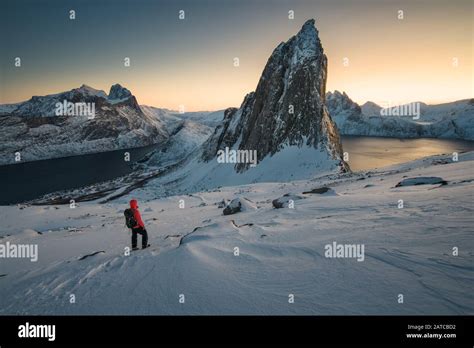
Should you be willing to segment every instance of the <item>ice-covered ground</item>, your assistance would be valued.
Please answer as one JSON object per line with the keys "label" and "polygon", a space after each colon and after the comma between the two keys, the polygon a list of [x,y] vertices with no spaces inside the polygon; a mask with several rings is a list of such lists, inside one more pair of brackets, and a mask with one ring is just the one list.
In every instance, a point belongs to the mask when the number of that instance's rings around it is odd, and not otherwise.
{"label": "ice-covered ground", "polygon": [[[316,179],[279,183],[263,183],[222,188],[190,195],[145,200],[132,194],[106,204],[94,202],[81,203],[74,210],[68,206],[3,206],[0,210],[2,224],[0,244],[38,244],[39,260],[33,263],[26,259],[0,259],[0,314],[474,314],[473,217],[474,153],[466,153],[454,164],[448,156],[433,157],[373,172],[327,176]],[[137,198],[150,236],[151,248],[124,255],[124,248],[130,245],[130,235],[124,226],[123,212],[130,197]],[[334,243],[364,244],[365,256],[361,263],[354,258],[325,258],[325,245]],[[224,216],[216,204],[223,199],[237,198],[245,199],[245,212]],[[446,181],[448,185],[421,185],[394,187],[402,180],[416,177],[439,177]],[[294,208],[273,209],[271,201],[288,192],[303,198],[294,201]],[[307,190],[329,185],[333,191],[326,194],[301,194]],[[453,256],[453,247],[459,248],[459,256]],[[290,294],[294,295],[294,303],[289,303]],[[399,200],[403,200],[404,208],[399,208]],[[403,303],[399,303],[399,294],[403,294]],[[69,303],[72,293],[76,303]],[[233,254],[237,246],[240,255]]]}

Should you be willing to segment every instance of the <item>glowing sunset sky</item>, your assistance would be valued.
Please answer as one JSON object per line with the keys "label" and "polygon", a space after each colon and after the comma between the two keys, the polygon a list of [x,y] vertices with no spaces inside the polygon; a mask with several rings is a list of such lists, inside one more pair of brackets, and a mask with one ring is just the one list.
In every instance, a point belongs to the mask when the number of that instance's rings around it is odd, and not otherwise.
{"label": "glowing sunset sky", "polygon": [[[361,104],[369,100],[382,104],[389,102],[393,104],[415,101],[438,103],[473,97],[473,5],[471,0],[427,1],[341,0],[324,1],[306,0],[196,0],[192,1],[126,0],[49,0],[2,0],[0,12],[1,33],[0,68],[0,103],[11,103],[26,100],[32,96],[56,93],[86,84],[108,92],[112,84],[119,83],[131,90],[141,104],[176,109],[183,104],[187,111],[222,109],[231,106],[239,106],[245,94],[255,89],[267,59],[278,44],[296,34],[307,19],[314,18],[329,62],[327,90],[343,90],[354,100]],[[15,56],[23,59],[21,68],[14,67]],[[288,10],[295,10],[295,20],[288,20]],[[131,67],[124,67],[124,57],[131,57]],[[76,10],[76,20],[69,20],[70,9]],[[178,12],[185,9],[185,20],[178,20]],[[404,20],[398,19],[398,10],[404,10]],[[239,57],[240,67],[234,67],[234,57]],[[342,65],[345,57],[349,58],[349,66]]]}

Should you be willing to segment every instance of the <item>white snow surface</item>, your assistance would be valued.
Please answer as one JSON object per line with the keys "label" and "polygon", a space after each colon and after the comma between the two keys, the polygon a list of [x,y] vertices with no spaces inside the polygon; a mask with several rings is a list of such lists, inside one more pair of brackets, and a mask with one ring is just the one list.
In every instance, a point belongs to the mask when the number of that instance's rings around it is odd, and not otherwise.
{"label": "white snow surface", "polygon": [[[216,157],[205,163],[201,158],[201,153],[199,148],[190,154],[187,161],[182,163],[178,168],[152,181],[146,186],[137,192],[150,200],[160,195],[181,194],[212,189],[222,186],[231,186],[262,182],[284,182],[294,180],[300,180],[318,175],[333,173],[337,171],[339,162],[330,157],[326,151],[305,145],[301,147],[295,146],[286,146],[273,155],[268,155],[254,167],[250,167],[242,173],[237,173],[235,169],[235,163],[219,163]],[[238,149],[238,140],[232,149]]]}
{"label": "white snow surface", "polygon": [[[371,172],[352,174],[332,174],[309,180],[292,181],[285,183],[262,183],[228,187],[152,200],[143,189],[104,205],[97,202],[80,203],[74,210],[68,206],[3,206],[0,210],[0,218],[3,222],[0,243],[38,244],[39,262],[22,259],[0,259],[0,314],[315,314],[474,314],[473,220],[474,152],[461,154],[458,162],[451,162],[449,157],[437,156]],[[124,256],[124,248],[130,245],[130,235],[124,225],[123,211],[132,197],[137,198],[153,247]],[[325,245],[333,242],[365,244],[365,258],[363,262],[348,258],[325,258]],[[244,197],[254,204],[256,208],[225,217],[216,202]],[[394,186],[402,179],[436,176],[448,181],[447,185]],[[273,209],[271,201],[287,193],[297,194],[306,198],[295,201],[295,208]],[[301,194],[323,185],[331,187],[336,195]],[[288,294],[295,294],[295,303],[288,303]],[[453,246],[459,247],[459,256],[452,256]],[[397,303],[399,293],[404,294],[404,304]],[[179,294],[185,294],[185,304],[179,303]],[[69,303],[70,293],[75,295],[76,303]],[[99,251],[105,252],[79,260],[85,256]],[[179,209],[180,199],[185,201],[185,208]],[[401,198],[405,208],[396,207]],[[234,256],[235,247],[239,248],[240,256]]]}
{"label": "white snow surface", "polygon": [[218,110],[216,111],[187,112],[181,114],[179,113],[175,114],[175,116],[184,120],[188,120],[208,126],[214,128],[221,123],[224,117],[224,110]]}
{"label": "white snow surface", "polygon": [[168,128],[173,122],[186,121],[190,121],[213,128],[214,128],[221,123],[224,117],[224,110],[212,111],[207,111],[185,112],[181,113],[177,111],[163,108],[159,108],[151,106],[144,105],[140,105],[140,107],[145,114],[153,115],[159,119],[167,123]]}
{"label": "white snow surface", "polygon": [[223,111],[209,112],[193,112],[180,114],[170,110],[141,105],[140,107],[145,114],[153,117],[159,120],[167,131],[170,136],[166,145],[159,149],[148,161],[148,165],[161,167],[182,161],[184,159],[197,150],[208,138],[214,131],[215,124],[220,123],[223,117]]}

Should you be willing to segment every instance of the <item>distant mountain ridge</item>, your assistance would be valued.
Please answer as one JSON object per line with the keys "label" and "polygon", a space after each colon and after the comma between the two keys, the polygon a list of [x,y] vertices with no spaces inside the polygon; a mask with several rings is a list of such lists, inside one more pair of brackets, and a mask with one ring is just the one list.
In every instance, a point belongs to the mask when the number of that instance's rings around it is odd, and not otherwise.
{"label": "distant mountain ridge", "polygon": [[0,116],[13,116],[36,117],[49,117],[58,116],[56,113],[56,103],[61,103],[65,100],[74,103],[81,103],[94,102],[100,105],[107,104],[127,103],[131,107],[139,111],[139,106],[136,99],[129,90],[118,84],[112,85],[108,96],[103,90],[99,90],[84,84],[79,87],[68,91],[42,96],[32,96],[28,101],[12,104],[8,104],[0,105]]}
{"label": "distant mountain ridge", "polygon": [[[152,116],[145,114],[138,104],[137,100],[128,89],[117,84],[112,86],[109,94],[86,85],[64,92],[43,96],[34,96],[25,102],[0,106],[0,131],[3,135],[0,150],[0,164],[7,164],[18,163],[15,159],[15,153],[21,153],[21,162],[62,157],[158,144],[165,142],[169,136],[163,122]],[[93,104],[95,113],[92,118],[81,115],[57,115],[57,105],[66,102],[76,104]]]}
{"label": "distant mountain ridge", "polygon": [[372,102],[367,102],[361,106],[355,102],[344,92],[335,91],[326,93],[326,103],[329,111],[341,134],[346,135],[375,136],[405,138],[430,137],[435,138],[446,138],[470,140],[474,140],[474,99],[466,99],[444,104],[430,105],[420,102],[416,106],[419,110],[419,115],[408,115],[398,116],[392,115],[397,108],[402,109],[411,105],[392,106],[386,109]]}

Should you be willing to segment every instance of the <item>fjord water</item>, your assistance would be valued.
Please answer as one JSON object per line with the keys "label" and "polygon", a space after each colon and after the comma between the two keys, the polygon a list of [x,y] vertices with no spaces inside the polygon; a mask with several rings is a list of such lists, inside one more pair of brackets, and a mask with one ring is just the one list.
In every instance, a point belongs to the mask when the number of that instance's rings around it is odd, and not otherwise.
{"label": "fjord water", "polygon": [[[0,181],[2,185],[2,193],[0,197],[0,205],[14,204],[33,199],[50,192],[67,189],[76,188],[116,178],[133,172],[131,162],[139,159],[155,148],[155,145],[141,148],[115,151],[24,163],[4,166],[0,166]],[[405,162],[428,156],[439,154],[474,150],[474,142],[469,141],[446,139],[405,139],[351,136],[342,136],[343,150],[349,153],[349,163],[353,171],[368,170]],[[131,157],[130,162],[124,161],[124,152],[129,152]]]}
{"label": "fjord water", "polygon": [[[19,203],[36,198],[45,194],[61,190],[77,188],[123,176],[133,172],[132,162],[138,161],[151,151],[156,148],[156,144],[144,147],[118,150],[99,153],[21,163],[10,165],[0,166],[0,180],[2,187],[0,198],[0,205]],[[130,163],[124,160],[124,152],[130,153]]]}
{"label": "fjord water", "polygon": [[349,156],[349,165],[353,171],[358,171],[369,170],[407,162],[429,156],[443,154],[459,153],[474,150],[474,141],[470,141],[451,139],[441,139],[427,138],[407,139],[376,137],[354,136],[342,136],[341,138],[344,152],[348,152]]}

